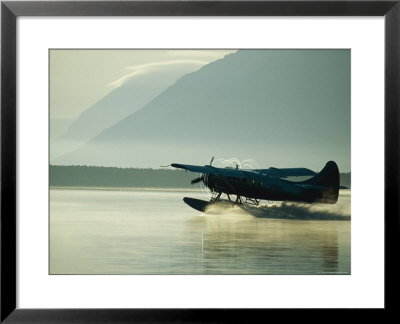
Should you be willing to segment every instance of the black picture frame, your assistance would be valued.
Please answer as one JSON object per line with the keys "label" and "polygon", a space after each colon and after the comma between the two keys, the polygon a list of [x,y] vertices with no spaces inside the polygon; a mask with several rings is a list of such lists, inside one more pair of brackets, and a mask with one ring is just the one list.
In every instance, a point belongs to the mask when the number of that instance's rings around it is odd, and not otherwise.
{"label": "black picture frame", "polygon": [[[244,317],[252,322],[276,310],[262,309],[26,309],[16,308],[17,293],[16,272],[16,221],[17,203],[16,199],[17,183],[16,165],[17,161],[16,90],[16,43],[17,39],[16,20],[18,16],[384,16],[385,23],[385,179],[385,306],[383,310],[377,309],[379,316],[396,310],[397,305],[396,298],[399,281],[397,271],[396,261],[398,254],[400,221],[399,220],[399,151],[400,65],[400,0],[390,1],[316,1],[115,1],[2,1],[1,6],[1,314],[0,321],[7,323],[132,323],[168,323],[235,322]],[[321,320],[327,319],[317,316]],[[280,320],[287,319],[281,316]]]}

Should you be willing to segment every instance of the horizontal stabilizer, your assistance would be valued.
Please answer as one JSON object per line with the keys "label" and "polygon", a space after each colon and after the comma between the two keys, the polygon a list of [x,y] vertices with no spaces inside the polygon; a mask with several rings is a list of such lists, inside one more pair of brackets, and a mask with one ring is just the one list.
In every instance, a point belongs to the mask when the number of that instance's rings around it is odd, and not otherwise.
{"label": "horizontal stabilizer", "polygon": [[311,189],[322,190],[327,189],[325,188],[327,187],[323,186],[308,184],[297,183],[295,184],[298,188],[299,187],[306,189]]}
{"label": "horizontal stabilizer", "polygon": [[267,170],[268,174],[270,177],[283,178],[289,177],[306,176],[312,176],[316,175],[316,172],[306,168],[274,168],[272,167]]}

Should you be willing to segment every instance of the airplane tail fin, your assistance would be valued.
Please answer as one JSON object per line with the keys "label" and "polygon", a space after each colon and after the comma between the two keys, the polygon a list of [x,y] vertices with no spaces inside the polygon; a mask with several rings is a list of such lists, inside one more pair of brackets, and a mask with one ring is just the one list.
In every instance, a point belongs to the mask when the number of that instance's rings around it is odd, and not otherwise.
{"label": "airplane tail fin", "polygon": [[318,202],[325,203],[329,203],[333,204],[337,202],[339,191],[340,179],[339,172],[337,164],[333,161],[328,161],[325,166],[318,174],[302,183],[307,184],[325,187],[327,189],[322,189],[321,193],[321,197],[317,199]]}

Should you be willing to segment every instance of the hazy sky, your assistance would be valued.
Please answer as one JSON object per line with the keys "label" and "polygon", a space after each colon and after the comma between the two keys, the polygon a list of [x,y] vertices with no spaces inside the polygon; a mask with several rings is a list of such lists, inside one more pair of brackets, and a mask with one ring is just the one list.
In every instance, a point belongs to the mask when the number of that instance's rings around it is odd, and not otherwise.
{"label": "hazy sky", "polygon": [[174,66],[184,65],[194,71],[198,70],[203,65],[221,58],[235,50],[107,50],[50,50],[50,118],[75,118],[81,113],[128,79],[144,73],[151,73],[168,66]]}
{"label": "hazy sky", "polygon": [[[50,50],[50,100],[51,134],[57,135],[51,146],[51,163],[68,165],[72,164],[132,167],[157,167],[174,162],[197,164],[207,163],[211,157],[222,158],[254,159],[260,166],[294,167],[299,166],[320,170],[328,160],[335,160],[342,172],[350,170],[350,50],[313,50],[79,50]],[[70,125],[54,118],[76,118],[84,111],[80,118]],[[62,130],[63,134],[55,133]]]}

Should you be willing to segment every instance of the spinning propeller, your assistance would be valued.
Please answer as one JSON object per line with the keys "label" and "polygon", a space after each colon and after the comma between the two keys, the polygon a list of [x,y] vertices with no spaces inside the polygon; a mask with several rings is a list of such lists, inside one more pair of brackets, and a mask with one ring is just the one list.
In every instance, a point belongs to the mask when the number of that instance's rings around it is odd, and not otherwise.
{"label": "spinning propeller", "polygon": [[[204,174],[200,177],[196,178],[191,181],[191,184],[194,184],[198,183],[202,181],[204,182]],[[211,166],[214,159],[214,158],[213,156],[209,164]]]}
{"label": "spinning propeller", "polygon": [[203,175],[200,177],[196,178],[191,181],[191,184],[195,184],[204,180],[204,175]]}

